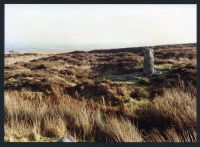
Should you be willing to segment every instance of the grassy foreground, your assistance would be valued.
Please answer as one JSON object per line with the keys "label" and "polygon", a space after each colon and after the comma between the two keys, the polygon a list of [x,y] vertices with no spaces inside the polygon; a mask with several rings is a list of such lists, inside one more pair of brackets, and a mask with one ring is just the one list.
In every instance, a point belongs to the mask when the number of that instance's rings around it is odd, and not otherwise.
{"label": "grassy foreground", "polygon": [[14,142],[20,141],[25,142],[31,141],[32,142],[43,141],[53,142],[58,138],[70,134],[78,140],[83,142],[87,141],[108,142],[164,142],[162,141],[171,142],[193,142],[197,141],[196,124],[197,120],[196,107],[196,88],[192,86],[186,87],[184,85],[179,88],[167,89],[164,92],[163,96],[158,96],[152,101],[150,101],[141,105],[136,109],[131,109],[130,105],[124,104],[118,107],[112,107],[105,105],[101,105],[92,101],[74,99],[67,95],[63,94],[59,88],[55,88],[57,96],[55,97],[44,97],[34,94],[27,90],[20,91],[6,91],[5,94],[5,108],[4,106],[5,114],[5,141]]}

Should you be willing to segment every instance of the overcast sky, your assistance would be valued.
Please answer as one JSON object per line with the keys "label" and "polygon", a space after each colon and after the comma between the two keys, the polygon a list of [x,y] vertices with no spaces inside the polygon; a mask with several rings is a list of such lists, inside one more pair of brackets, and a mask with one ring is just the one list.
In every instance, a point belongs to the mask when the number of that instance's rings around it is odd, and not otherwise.
{"label": "overcast sky", "polygon": [[49,5],[43,4],[34,4],[29,5],[21,4],[5,4],[5,50],[12,49],[65,49],[69,51],[77,49],[82,50],[82,49],[109,48],[132,47],[139,46],[165,44],[182,43],[196,43],[196,5],[151,5],[126,4],[121,5],[117,4],[113,5],[109,4],[110,5],[78,4],[53,4]]}

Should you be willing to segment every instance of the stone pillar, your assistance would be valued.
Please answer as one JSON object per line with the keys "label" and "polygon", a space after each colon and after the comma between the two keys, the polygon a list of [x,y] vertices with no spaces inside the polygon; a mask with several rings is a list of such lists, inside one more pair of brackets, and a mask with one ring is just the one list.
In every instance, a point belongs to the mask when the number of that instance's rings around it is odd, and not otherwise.
{"label": "stone pillar", "polygon": [[144,75],[150,75],[154,73],[154,50],[150,48],[146,48],[144,51],[144,62],[143,71]]}

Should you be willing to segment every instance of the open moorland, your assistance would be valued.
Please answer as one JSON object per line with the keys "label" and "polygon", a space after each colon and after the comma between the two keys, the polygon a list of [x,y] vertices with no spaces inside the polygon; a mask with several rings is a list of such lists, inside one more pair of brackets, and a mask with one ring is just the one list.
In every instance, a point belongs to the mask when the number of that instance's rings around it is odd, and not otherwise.
{"label": "open moorland", "polygon": [[112,49],[107,50],[77,51],[68,53],[50,54],[28,53],[14,53],[5,55],[4,82],[5,91],[4,104],[4,110],[5,114],[4,123],[4,140],[10,142],[35,142],[42,141],[53,142],[57,139],[64,136],[69,135],[73,136],[79,142],[179,142],[193,142],[197,141],[196,82],[197,67],[196,44],[178,44],[176,45],[169,45],[151,46],[154,51],[154,58],[155,70],[158,74],[147,76],[143,76],[143,55],[144,47]]}

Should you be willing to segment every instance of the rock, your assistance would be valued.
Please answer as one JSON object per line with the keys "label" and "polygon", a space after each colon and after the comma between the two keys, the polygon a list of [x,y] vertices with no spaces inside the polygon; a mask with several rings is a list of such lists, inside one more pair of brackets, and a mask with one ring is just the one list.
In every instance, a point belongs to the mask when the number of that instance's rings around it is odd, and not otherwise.
{"label": "rock", "polygon": [[124,75],[125,80],[134,80],[142,78],[140,76],[142,75],[138,72],[136,72],[132,74],[128,74]]}
{"label": "rock", "polygon": [[68,137],[63,137],[58,139],[56,142],[78,142],[71,136],[66,136]]}
{"label": "rock", "polygon": [[144,50],[144,64],[143,71],[144,75],[150,75],[154,74],[154,50],[149,48],[148,48]]}

